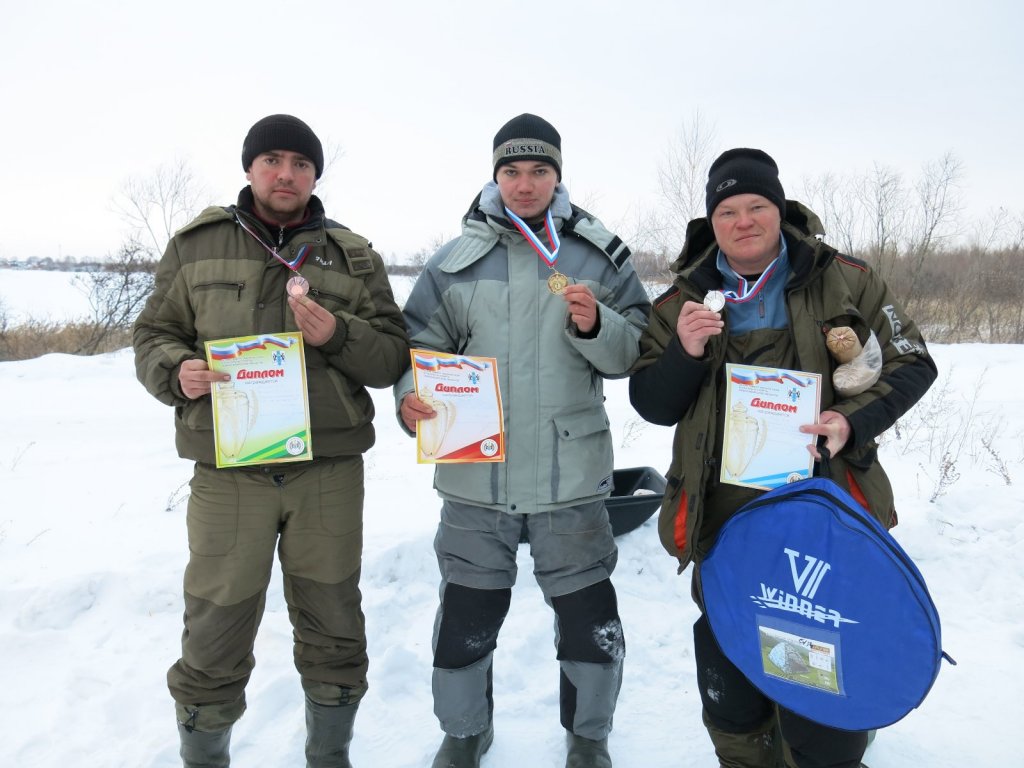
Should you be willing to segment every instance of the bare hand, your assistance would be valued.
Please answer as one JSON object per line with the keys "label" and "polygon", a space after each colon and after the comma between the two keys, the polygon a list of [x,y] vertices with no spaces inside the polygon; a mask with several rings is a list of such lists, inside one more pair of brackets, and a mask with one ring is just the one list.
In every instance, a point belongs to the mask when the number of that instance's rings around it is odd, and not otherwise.
{"label": "bare hand", "polygon": [[295,317],[298,329],[302,332],[304,341],[314,346],[321,346],[333,337],[337,324],[337,318],[332,314],[307,296],[289,296],[288,303]]}
{"label": "bare hand", "polygon": [[573,322],[582,333],[589,334],[595,327],[598,317],[597,299],[587,285],[573,284],[566,287],[561,294],[567,304],[570,317]]}
{"label": "bare hand", "polygon": [[411,392],[403,398],[400,408],[400,415],[403,422],[409,431],[416,432],[417,428],[418,420],[434,418],[437,412],[431,407],[422,401],[414,392]]}
{"label": "bare hand", "polygon": [[[835,456],[842,450],[849,438],[851,430],[848,420],[842,414],[832,411],[823,411],[820,416],[818,424],[802,425],[800,431],[807,434],[820,435],[826,435],[825,447],[829,452],[830,456]],[[816,441],[807,446],[815,460],[821,460],[821,455],[817,448]]]}
{"label": "bare hand", "polygon": [[720,313],[709,310],[701,303],[686,301],[682,307],[676,325],[676,331],[684,350],[693,358],[699,358],[703,357],[708,337],[721,334],[724,324]]}
{"label": "bare hand", "polygon": [[178,372],[179,385],[184,395],[190,399],[196,399],[211,392],[213,382],[221,381],[225,382],[231,380],[230,374],[210,371],[206,360],[190,359],[182,362]]}

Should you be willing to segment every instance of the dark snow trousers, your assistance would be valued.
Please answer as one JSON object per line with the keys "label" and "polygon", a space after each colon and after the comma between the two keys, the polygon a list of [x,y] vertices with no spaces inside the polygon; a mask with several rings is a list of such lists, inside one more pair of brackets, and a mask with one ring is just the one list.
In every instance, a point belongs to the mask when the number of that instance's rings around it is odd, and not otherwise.
{"label": "dark snow trousers", "polygon": [[588,739],[603,739],[609,734],[621,681],[625,647],[614,589],[609,578],[618,555],[603,501],[526,517],[445,501],[435,542],[441,575],[440,603],[434,633],[433,705],[444,732],[461,738],[484,731],[492,720],[493,704],[492,660],[499,632],[508,611],[517,574],[516,553],[524,526],[528,534],[536,579],[555,614],[555,642],[560,668],[560,710],[562,727]]}
{"label": "dark snow trousers", "polygon": [[[721,765],[730,768],[776,768],[779,764],[777,754],[784,753],[785,765],[795,768],[858,768],[868,743],[867,733],[845,731],[818,724],[777,705],[761,693],[721,651],[715,639],[706,616],[702,614],[694,626],[694,643],[698,685],[703,707],[703,716]],[[776,734],[781,734],[783,745],[772,744]]]}
{"label": "dark snow trousers", "polygon": [[181,658],[168,670],[167,681],[182,724],[205,731],[221,730],[236,721],[245,709],[244,692],[254,665],[253,648],[264,608],[276,548],[283,572],[284,594],[294,632],[293,659],[306,693],[316,704],[335,705],[356,701],[366,689],[367,660],[365,630],[359,587],[362,539],[363,463],[359,456],[313,465],[275,465],[264,468],[219,470],[205,465],[196,465],[186,514],[190,555],[184,578],[185,615]]}

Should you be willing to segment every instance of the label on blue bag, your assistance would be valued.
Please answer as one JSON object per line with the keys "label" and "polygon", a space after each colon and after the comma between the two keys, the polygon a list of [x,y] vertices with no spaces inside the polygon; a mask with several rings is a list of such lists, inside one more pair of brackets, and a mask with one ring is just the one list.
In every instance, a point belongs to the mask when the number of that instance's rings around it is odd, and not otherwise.
{"label": "label on blue bag", "polygon": [[838,647],[835,637],[830,637],[828,631],[816,632],[806,627],[775,621],[768,617],[758,617],[758,627],[763,669],[765,674],[799,684],[836,694],[842,694],[839,666]]}

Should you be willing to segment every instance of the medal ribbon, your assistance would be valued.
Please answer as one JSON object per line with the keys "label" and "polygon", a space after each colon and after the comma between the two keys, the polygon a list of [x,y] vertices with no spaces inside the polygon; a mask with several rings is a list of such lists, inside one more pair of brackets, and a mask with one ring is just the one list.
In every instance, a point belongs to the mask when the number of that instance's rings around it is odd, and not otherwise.
{"label": "medal ribbon", "polygon": [[751,299],[759,293],[773,273],[778,260],[776,257],[768,266],[758,279],[752,284],[741,276],[738,276],[739,283],[736,291],[727,290],[722,292],[727,302],[736,304],[745,302]]}
{"label": "medal ribbon", "polygon": [[236,214],[236,219],[242,228],[250,235],[269,253],[295,273],[298,274],[298,270],[311,250],[313,246],[307,243],[300,246],[296,255],[293,259],[289,260],[280,255],[277,250],[270,247],[264,242],[254,230],[250,228],[242,218]]}
{"label": "medal ribbon", "polygon": [[549,208],[546,213],[545,220],[545,230],[554,249],[550,251],[524,221],[507,207],[505,207],[505,212],[517,229],[530,244],[544,263],[554,271],[560,247],[560,241],[554,226],[553,219]]}

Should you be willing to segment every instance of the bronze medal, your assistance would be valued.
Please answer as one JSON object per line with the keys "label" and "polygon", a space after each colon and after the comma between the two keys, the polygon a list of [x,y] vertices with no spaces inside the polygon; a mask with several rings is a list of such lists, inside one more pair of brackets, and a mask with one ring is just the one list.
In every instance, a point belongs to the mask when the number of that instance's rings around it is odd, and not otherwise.
{"label": "bronze medal", "polygon": [[299,274],[296,274],[287,281],[286,290],[289,296],[298,298],[307,294],[309,290],[309,284],[307,280]]}
{"label": "bronze medal", "polygon": [[569,284],[569,279],[563,274],[555,270],[546,281],[550,292],[553,294],[560,295]]}

